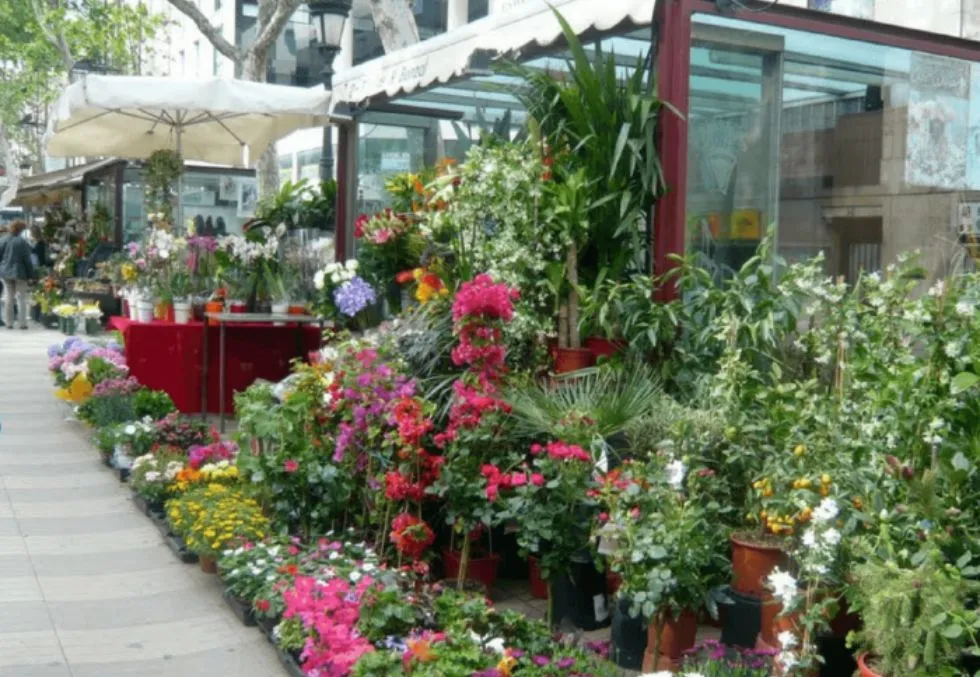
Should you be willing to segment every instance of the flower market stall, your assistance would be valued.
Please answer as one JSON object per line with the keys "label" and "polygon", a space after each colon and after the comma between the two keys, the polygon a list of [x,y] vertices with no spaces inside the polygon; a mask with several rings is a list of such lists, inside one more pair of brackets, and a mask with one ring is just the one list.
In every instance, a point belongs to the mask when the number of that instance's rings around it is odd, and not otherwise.
{"label": "flower market stall", "polygon": [[[521,138],[487,136],[462,159],[388,180],[391,209],[357,218],[357,258],[320,264],[303,302],[332,327],[308,360],[294,361],[285,379],[254,384],[234,394],[238,430],[230,439],[177,412],[171,397],[142,386],[136,372],[154,360],[186,379],[197,324],[129,322],[126,331],[167,331],[158,354],[71,339],[52,347],[50,367],[59,397],[73,403],[104,458],[127,477],[136,501],[179,559],[219,576],[226,600],[242,622],[260,627],[293,675],[325,676],[610,677],[631,670],[657,676],[801,677],[819,674],[900,677],[972,674],[980,657],[979,472],[980,276],[964,269],[927,283],[912,252],[877,271],[861,270],[853,282],[830,274],[821,256],[788,263],[765,237],[744,264],[723,276],[700,256],[681,258],[667,277],[651,278],[642,227],[663,191],[656,148],[648,142],[661,105],[643,76],[623,77],[615,54],[589,53],[568,30],[572,61],[567,81],[519,67],[513,72],[531,118]],[[151,297],[179,299],[209,279],[228,310],[285,303],[291,265],[280,244],[290,230],[286,221],[258,223],[240,236],[200,244],[160,226],[118,266],[139,294],[136,312],[153,315]],[[539,606],[506,607],[514,580]],[[677,289],[672,301],[653,299],[665,284]]]}

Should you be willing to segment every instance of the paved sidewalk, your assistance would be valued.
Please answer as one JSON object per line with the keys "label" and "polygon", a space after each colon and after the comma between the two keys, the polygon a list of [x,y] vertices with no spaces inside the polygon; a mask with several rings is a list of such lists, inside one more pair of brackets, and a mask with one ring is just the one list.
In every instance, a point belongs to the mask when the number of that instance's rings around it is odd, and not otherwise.
{"label": "paved sidewalk", "polygon": [[55,332],[33,328],[28,332],[0,329],[0,603],[0,677],[283,677],[284,673],[268,643],[256,629],[243,627],[223,604],[217,579],[175,559],[152,524],[132,504],[129,491],[102,465],[81,424],[64,420],[66,409],[55,397],[47,369],[46,346],[64,338]]}

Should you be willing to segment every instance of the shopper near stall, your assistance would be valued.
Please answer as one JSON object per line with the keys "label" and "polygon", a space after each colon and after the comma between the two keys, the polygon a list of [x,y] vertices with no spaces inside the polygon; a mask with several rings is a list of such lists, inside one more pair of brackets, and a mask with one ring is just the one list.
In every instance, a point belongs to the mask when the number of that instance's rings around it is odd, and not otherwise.
{"label": "shopper near stall", "polygon": [[23,221],[16,221],[11,224],[9,233],[0,240],[0,277],[4,285],[4,321],[8,329],[14,329],[15,307],[16,300],[16,316],[22,330],[27,330],[28,306],[27,300],[28,282],[34,275],[34,266],[31,259],[31,246],[22,235],[27,226]]}

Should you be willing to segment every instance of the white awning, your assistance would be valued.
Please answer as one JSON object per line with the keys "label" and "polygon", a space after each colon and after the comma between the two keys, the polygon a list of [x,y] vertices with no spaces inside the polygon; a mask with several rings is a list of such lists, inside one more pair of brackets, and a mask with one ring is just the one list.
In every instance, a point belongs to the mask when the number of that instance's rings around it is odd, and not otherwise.
{"label": "white awning", "polygon": [[338,73],[333,77],[333,99],[354,104],[383,94],[390,98],[447,82],[466,73],[475,55],[487,53],[513,58],[529,47],[545,47],[557,41],[562,35],[562,29],[552,9],[558,10],[576,33],[580,35],[590,30],[607,31],[623,25],[642,26],[651,24],[656,0],[551,0],[510,0],[509,7],[459,28]]}

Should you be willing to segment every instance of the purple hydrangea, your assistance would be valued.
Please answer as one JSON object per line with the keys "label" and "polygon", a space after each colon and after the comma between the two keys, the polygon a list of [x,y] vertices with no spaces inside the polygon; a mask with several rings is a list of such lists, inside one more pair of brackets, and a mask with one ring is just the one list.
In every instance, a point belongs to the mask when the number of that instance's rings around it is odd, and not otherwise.
{"label": "purple hydrangea", "polygon": [[376,295],[374,290],[366,281],[359,277],[355,277],[334,290],[333,295],[335,305],[342,314],[349,317],[353,317],[376,301]]}

